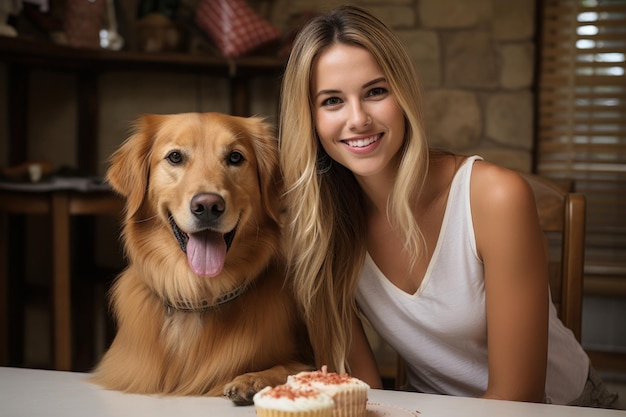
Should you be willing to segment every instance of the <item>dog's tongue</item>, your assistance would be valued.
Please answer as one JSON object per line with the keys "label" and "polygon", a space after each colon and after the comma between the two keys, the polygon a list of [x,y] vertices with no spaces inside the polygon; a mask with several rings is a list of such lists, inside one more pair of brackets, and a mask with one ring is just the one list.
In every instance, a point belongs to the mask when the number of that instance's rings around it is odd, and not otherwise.
{"label": "dog's tongue", "polygon": [[227,248],[223,235],[219,233],[208,231],[198,233],[190,234],[186,249],[189,265],[196,274],[201,276],[210,277],[218,275],[221,271],[223,267]]}

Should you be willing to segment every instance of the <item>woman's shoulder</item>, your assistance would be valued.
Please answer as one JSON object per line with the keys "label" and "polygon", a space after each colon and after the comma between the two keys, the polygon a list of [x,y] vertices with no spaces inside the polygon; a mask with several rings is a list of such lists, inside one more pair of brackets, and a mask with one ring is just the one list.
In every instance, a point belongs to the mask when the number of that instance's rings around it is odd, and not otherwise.
{"label": "woman's shoulder", "polygon": [[431,179],[440,178],[444,177],[447,181],[451,181],[461,167],[466,163],[470,163],[467,159],[474,158],[471,179],[472,185],[483,186],[489,186],[490,190],[496,187],[496,190],[505,191],[507,190],[516,191],[512,188],[527,186],[527,182],[518,172],[490,162],[485,161],[479,157],[472,157],[458,154],[438,152],[431,154],[429,173]]}
{"label": "woman's shoulder", "polygon": [[[473,164],[470,182],[470,187],[473,207],[479,207],[483,205],[487,208],[491,207],[496,208],[500,205],[515,205],[533,198],[530,186],[519,172],[501,166],[481,159],[476,159]],[[460,168],[466,163],[470,163],[467,156],[449,153],[432,156],[429,176],[432,188],[439,191],[447,189]]]}
{"label": "woman's shoulder", "polygon": [[[524,253],[525,248],[542,244],[539,222],[534,196],[531,187],[520,173],[488,162],[475,162],[470,183],[470,198],[471,210],[478,253],[483,260],[488,256],[492,259],[505,259],[511,252]],[[517,240],[511,242],[511,236],[516,236]]]}
{"label": "woman's shoulder", "polygon": [[472,206],[475,213],[481,213],[487,217],[499,214],[513,214],[519,210],[524,211],[535,206],[534,196],[529,184],[519,172],[485,161],[475,161],[470,182]]}
{"label": "woman's shoulder", "polygon": [[486,197],[496,198],[501,197],[505,197],[509,198],[521,193],[526,195],[531,191],[529,185],[522,175],[518,172],[483,160],[478,160],[474,162],[471,180],[471,184],[474,188]]}

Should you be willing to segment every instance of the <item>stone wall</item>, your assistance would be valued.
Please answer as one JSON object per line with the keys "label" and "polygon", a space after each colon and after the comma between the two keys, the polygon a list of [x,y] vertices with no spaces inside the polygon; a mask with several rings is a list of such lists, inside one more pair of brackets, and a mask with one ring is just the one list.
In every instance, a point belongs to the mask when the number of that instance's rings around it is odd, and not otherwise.
{"label": "stone wall", "polygon": [[[419,75],[424,93],[424,107],[428,132],[431,145],[466,154],[479,154],[491,161],[517,170],[528,171],[532,168],[534,103],[532,90],[534,71],[535,0],[358,0],[352,2],[372,11],[397,32],[407,47]],[[269,19],[283,29],[291,17],[303,11],[314,11],[340,5],[344,1],[326,1],[320,6],[320,1],[304,0],[276,0],[271,2],[256,0],[256,4],[269,11]]]}

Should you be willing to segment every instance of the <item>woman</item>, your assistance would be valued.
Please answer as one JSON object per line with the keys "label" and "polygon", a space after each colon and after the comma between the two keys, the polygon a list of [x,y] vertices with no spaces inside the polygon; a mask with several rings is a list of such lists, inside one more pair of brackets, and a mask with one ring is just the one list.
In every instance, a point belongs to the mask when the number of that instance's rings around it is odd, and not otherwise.
{"label": "woman", "polygon": [[341,373],[348,369],[376,389],[382,385],[357,312],[364,315],[379,333],[407,360],[409,383],[413,389],[426,392],[512,400],[592,405],[590,392],[583,391],[597,383],[593,398],[603,397],[593,405],[607,406],[613,400],[590,368],[588,358],[569,330],[559,321],[549,299],[545,240],[540,228],[532,192],[520,175],[483,161],[478,157],[468,158],[429,149],[424,130],[417,77],[402,44],[384,24],[361,8],[345,6],[311,20],[296,37],[283,79],[279,133],[282,166],[286,184],[287,221],[285,230],[292,277],[305,313],[318,367],[324,364]]}

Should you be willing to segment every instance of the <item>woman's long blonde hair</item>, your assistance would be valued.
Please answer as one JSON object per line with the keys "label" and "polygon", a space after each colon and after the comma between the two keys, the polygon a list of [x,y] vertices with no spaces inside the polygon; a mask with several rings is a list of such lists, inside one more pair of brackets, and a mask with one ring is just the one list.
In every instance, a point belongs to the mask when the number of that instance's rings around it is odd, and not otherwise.
{"label": "woman's long blonde hair", "polygon": [[317,57],[334,43],[341,43],[362,47],[370,52],[379,64],[405,117],[405,141],[396,181],[388,202],[388,217],[391,223],[404,237],[404,248],[416,259],[423,250],[423,238],[412,213],[411,206],[420,194],[428,166],[428,147],[423,130],[420,89],[412,63],[401,42],[381,21],[363,9],[352,6],[342,6],[326,14],[313,17],[297,35],[285,72],[281,92],[279,131],[280,159],[286,187],[285,199],[287,214],[285,229],[287,258],[290,262],[289,273],[305,315],[317,366],[328,365],[329,369],[339,372],[347,371],[346,357],[351,343],[351,315],[355,305],[354,296],[366,252],[365,239],[366,231],[363,194],[352,173],[330,159],[319,142],[314,123],[311,96],[311,76]]}

